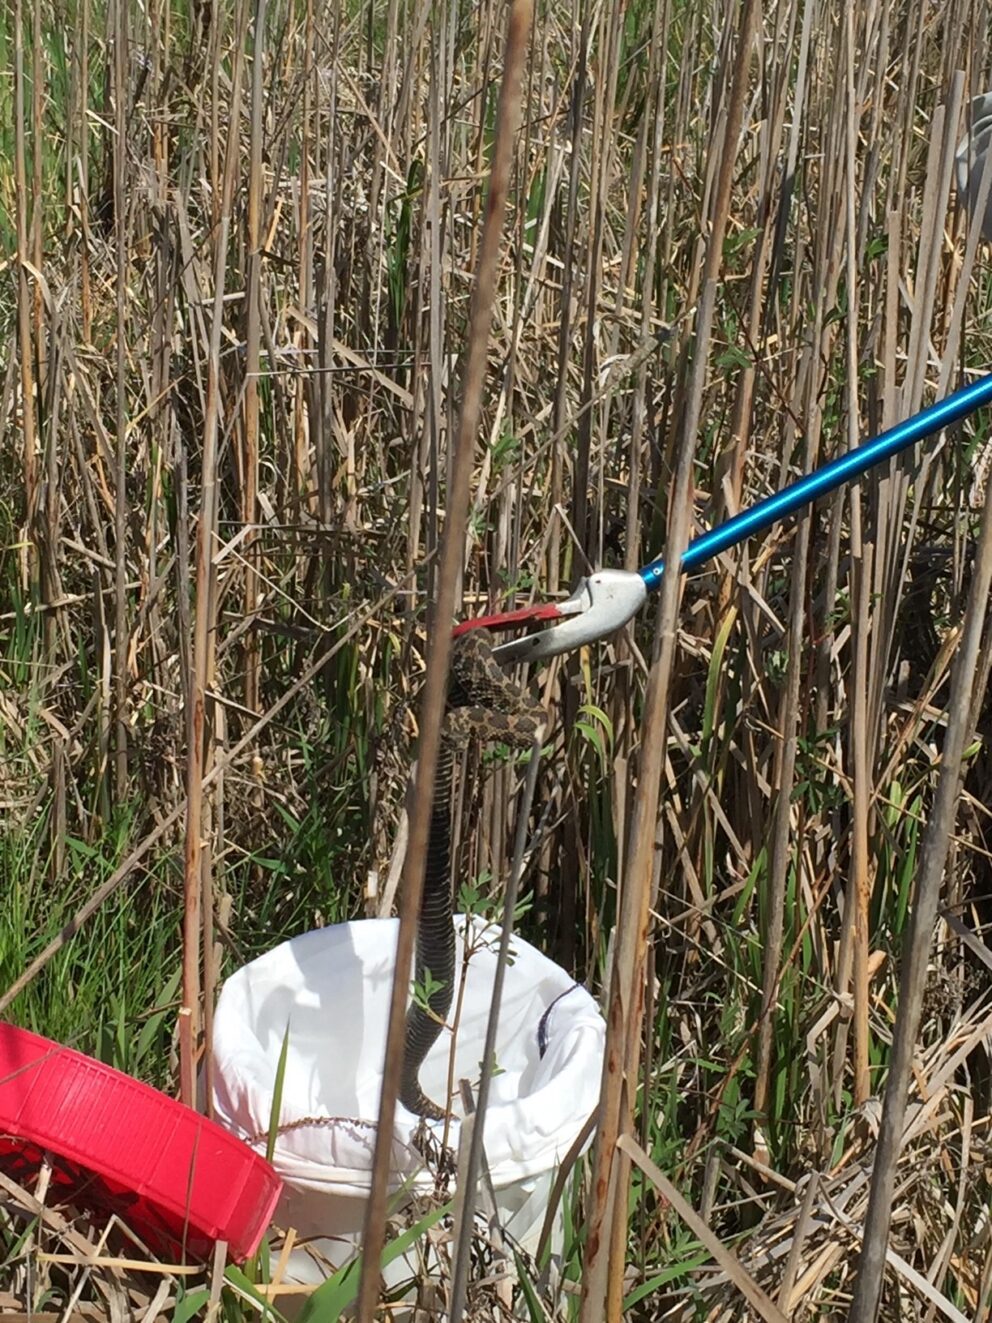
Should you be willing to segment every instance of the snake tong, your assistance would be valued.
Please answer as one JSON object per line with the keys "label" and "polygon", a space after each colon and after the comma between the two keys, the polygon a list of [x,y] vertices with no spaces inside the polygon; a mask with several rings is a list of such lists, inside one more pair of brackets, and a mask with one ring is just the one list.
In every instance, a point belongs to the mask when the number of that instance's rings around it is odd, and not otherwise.
{"label": "snake tong", "polygon": [[[992,402],[992,374],[987,375],[821,467],[777,493],[762,500],[690,542],[679,562],[679,572],[686,572],[789,515],[919,441],[928,438]],[[637,571],[602,569],[582,578],[573,593],[561,602],[543,603],[461,622],[453,629],[456,636],[470,629],[485,628],[493,631],[537,624],[549,626],[497,646],[492,653],[501,664],[552,657],[613,635],[637,613],[649,593],[659,587],[666,567],[659,557]]]}

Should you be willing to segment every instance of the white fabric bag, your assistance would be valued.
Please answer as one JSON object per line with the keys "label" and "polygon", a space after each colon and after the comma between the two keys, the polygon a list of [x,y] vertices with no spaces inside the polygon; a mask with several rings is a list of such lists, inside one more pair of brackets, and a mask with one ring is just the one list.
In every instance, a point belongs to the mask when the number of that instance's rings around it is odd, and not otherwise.
{"label": "white fabric bag", "polygon": [[[288,1187],[275,1219],[304,1235],[330,1239],[321,1249],[336,1266],[349,1256],[360,1234],[369,1188],[398,920],[368,920],[315,930],[281,945],[236,972],[224,985],[214,1020],[214,1103],[217,1119],[262,1152],[265,1148],[276,1073],[284,1035],[289,1032],[280,1130],[273,1161]],[[598,1102],[606,1027],[591,996],[564,971],[523,940],[512,939],[512,963],[506,970],[496,1054],[498,1072],[492,1080],[485,1124],[485,1151],[504,1228],[525,1249],[536,1247],[555,1170]],[[464,1078],[477,1085],[491,999],[499,929],[473,917],[468,924],[472,951],[455,1047],[454,1081]],[[420,1119],[398,1107],[393,1150],[393,1191],[408,1182],[414,1191],[430,1192],[435,1180],[412,1141]],[[452,1035],[444,1032],[426,1059],[420,1078],[425,1093],[439,1104],[445,1102]],[[451,1018],[457,1009],[466,931],[465,917],[458,916],[458,973]],[[457,1145],[457,1120],[452,1126],[448,1144]]]}

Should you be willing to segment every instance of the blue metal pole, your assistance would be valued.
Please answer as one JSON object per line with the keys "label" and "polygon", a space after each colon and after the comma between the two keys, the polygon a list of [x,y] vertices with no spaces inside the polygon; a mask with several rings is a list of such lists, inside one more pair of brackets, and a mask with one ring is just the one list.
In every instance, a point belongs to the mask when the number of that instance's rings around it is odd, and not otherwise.
{"label": "blue metal pole", "polygon": [[[871,439],[779,492],[745,510],[718,527],[694,539],[683,554],[679,569],[686,572],[793,513],[911,445],[956,423],[974,411],[992,402],[992,378],[992,373],[965,387],[906,421]],[[664,571],[663,559],[658,558],[639,571],[649,591],[659,587]]]}

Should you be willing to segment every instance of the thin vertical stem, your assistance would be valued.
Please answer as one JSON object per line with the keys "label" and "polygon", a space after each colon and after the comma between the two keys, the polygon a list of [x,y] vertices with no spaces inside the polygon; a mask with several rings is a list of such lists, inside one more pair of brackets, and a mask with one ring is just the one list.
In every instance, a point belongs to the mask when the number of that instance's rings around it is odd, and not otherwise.
{"label": "thin vertical stem", "polygon": [[[32,0],[32,197],[31,237],[32,259],[36,271],[41,273],[43,266],[43,152],[44,132],[42,111],[44,90],[46,83],[43,63],[44,51],[42,24],[42,0]],[[41,281],[36,278],[34,287],[33,326],[38,379],[37,383],[39,402],[45,398],[47,370],[46,348],[42,331],[43,309],[43,295]]]}
{"label": "thin vertical stem", "polygon": [[128,52],[127,6],[124,0],[115,0],[114,61],[115,138],[112,162],[113,178],[114,231],[116,255],[116,429],[115,471],[114,686],[114,789],[117,802],[122,803],[126,794],[128,758],[127,739],[127,670],[128,660],[126,535],[128,506],[127,473],[127,432],[128,422],[127,389],[128,230],[127,181],[127,86]]}
{"label": "thin vertical stem", "polygon": [[[263,69],[267,0],[256,0],[253,27],[247,227],[248,266],[247,290],[246,375],[244,402],[244,447],[242,459],[242,519],[247,528],[244,545],[245,575],[244,605],[245,619],[253,621],[258,600],[254,525],[257,519],[257,495],[259,452],[259,405],[258,382],[260,366],[261,315],[260,234],[262,172]],[[259,702],[259,665],[258,634],[250,622],[245,638],[244,703],[249,712],[256,712]]]}
{"label": "thin vertical stem", "polygon": [[[575,237],[579,204],[579,184],[583,153],[582,117],[586,90],[588,49],[592,33],[591,6],[587,1],[583,7],[582,25],[577,38],[578,44],[569,118],[571,147],[562,260],[562,282],[557,343],[557,382],[553,407],[553,433],[557,436],[565,431],[568,374],[567,369],[571,346],[572,318],[572,290],[574,267]],[[549,548],[547,581],[549,593],[557,593],[562,570],[560,546],[561,530],[560,522],[556,517],[552,524]],[[557,510],[562,500],[563,480],[563,462],[561,447],[555,445],[551,458],[550,497],[552,508]]]}
{"label": "thin vertical stem", "polygon": [[358,1305],[359,1323],[373,1323],[379,1292],[379,1265],[385,1231],[386,1204],[412,954],[422,892],[426,846],[450,655],[450,627],[462,565],[475,443],[480,416],[489,336],[495,295],[502,223],[509,181],[514,138],[519,118],[524,63],[531,20],[531,0],[512,0],[508,22],[491,173],[470,322],[461,411],[455,442],[451,487],[447,499],[437,596],[432,618],[422,712],[418,778],[410,818],[408,849],[404,863],[402,905],[370,1195],[364,1226],[362,1266]]}
{"label": "thin vertical stem", "polygon": [[941,757],[941,769],[933,806],[924,835],[919,871],[900,979],[897,1016],[858,1269],[849,1323],[872,1323],[877,1316],[882,1289],[897,1165],[901,1149],[908,1093],[927,977],[927,967],[938,913],[941,885],[955,822],[964,751],[972,730],[972,719],[978,708],[975,680],[992,581],[992,500],[986,500],[959,650],[952,669],[947,706],[947,724]]}
{"label": "thin vertical stem", "polygon": [[496,1041],[506,968],[510,962],[510,946],[527,838],[527,827],[537,781],[543,736],[543,728],[533,742],[523,788],[518,804],[513,858],[504,894],[500,939],[492,991],[468,1160],[461,1189],[462,1205],[455,1250],[449,1311],[450,1323],[460,1323],[465,1305],[477,1183],[482,1160],[484,1130],[491,1081],[496,1062]]}
{"label": "thin vertical stem", "polygon": [[[790,828],[792,817],[792,794],[797,748],[797,735],[802,674],[806,663],[803,647],[807,589],[806,580],[811,529],[809,517],[804,517],[799,524],[795,544],[788,621],[788,659],[785,684],[781,698],[778,733],[779,738],[773,782],[776,794],[768,868],[767,899],[762,951],[763,977],[759,1022],[754,1104],[758,1128],[764,1124],[771,1094],[775,1033],[775,1008],[781,977],[785,901],[790,849]],[[811,428],[807,433],[803,470],[812,470],[819,432]],[[761,1158],[763,1145],[760,1141],[755,1146]]]}
{"label": "thin vertical stem", "polygon": [[[676,639],[676,617],[680,592],[678,575],[663,578],[655,639],[655,649],[645,700],[641,762],[633,813],[629,867],[621,895],[616,954],[607,1011],[607,1038],[600,1106],[600,1122],[594,1154],[592,1199],[583,1268],[580,1323],[598,1323],[605,1309],[609,1320],[620,1319],[623,1289],[624,1253],[616,1223],[625,1223],[631,1160],[616,1149],[618,1137],[631,1129],[640,1063],[644,969],[669,689]],[[727,120],[703,268],[694,357],[682,425],[665,552],[668,564],[677,564],[689,537],[692,465],[716,306],[717,282],[722,263],[736,148],[742,128],[746,90],[760,9],[757,0],[746,0],[738,31],[738,49],[728,101]]]}
{"label": "thin vertical stem", "polygon": [[[236,132],[227,138],[214,263],[214,291],[207,362],[207,390],[203,442],[201,501],[196,538],[196,597],[188,696],[187,817],[184,860],[183,975],[179,1027],[180,1049],[180,1097],[190,1107],[195,1100],[195,1064],[200,1031],[201,948],[202,930],[203,809],[204,775],[207,757],[207,697],[215,600],[212,587],[217,478],[217,443],[220,402],[220,354],[223,324],[225,281],[235,169],[241,147]],[[240,116],[245,0],[239,0],[235,23],[235,53],[230,119],[236,125]]]}
{"label": "thin vertical stem", "polygon": [[[311,163],[311,119],[314,106],[319,107],[319,88],[316,69],[311,69],[308,62],[313,48],[314,20],[314,0],[306,0],[304,20],[304,60],[300,136],[300,172],[298,220],[298,295],[301,307],[313,307],[313,228],[310,203]],[[305,375],[301,374],[295,386],[294,432],[289,466],[290,508],[295,520],[299,521],[303,505],[304,475],[308,470],[306,438],[306,421],[315,411],[311,408],[313,397]],[[299,334],[300,349],[306,351],[311,347],[312,339],[309,329],[305,324]],[[319,134],[314,139],[319,150]]]}
{"label": "thin vertical stem", "polygon": [[[861,484],[854,484],[850,493],[853,633],[854,652],[851,701],[851,733],[853,800],[851,868],[848,902],[854,905],[853,949],[854,1053],[854,1100],[860,1106],[870,1094],[869,1063],[869,931],[871,888],[868,817],[871,794],[867,720],[869,610],[872,546],[862,534]],[[858,121],[854,82],[856,51],[853,7],[846,7],[846,189],[845,193],[846,249],[846,279],[848,292],[847,359],[847,412],[849,449],[856,448],[859,439],[857,313],[857,234],[855,218],[856,156]]]}
{"label": "thin vertical stem", "polygon": [[[29,254],[28,231],[28,199],[25,132],[24,41],[23,0],[15,0],[14,17],[15,181],[15,197],[18,267],[18,337],[22,406],[24,497],[24,521],[26,553],[23,578],[26,586],[34,583],[38,560],[32,546],[37,500],[37,460],[35,387],[33,365],[34,354],[31,327],[31,289],[28,279]],[[40,149],[40,144],[34,143],[35,155]]]}
{"label": "thin vertical stem", "polygon": [[79,15],[79,86],[78,131],[79,208],[81,236],[80,255],[80,299],[82,340],[84,345],[90,345],[92,337],[92,308],[90,259],[91,247],[89,189],[89,40],[90,0],[80,0]]}

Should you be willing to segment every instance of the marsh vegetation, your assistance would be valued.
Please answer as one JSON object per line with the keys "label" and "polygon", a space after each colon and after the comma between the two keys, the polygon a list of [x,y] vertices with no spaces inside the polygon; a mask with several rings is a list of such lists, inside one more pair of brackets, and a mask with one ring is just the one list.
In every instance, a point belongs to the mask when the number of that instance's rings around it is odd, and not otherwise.
{"label": "marsh vegetation", "polygon": [[[504,4],[201,0],[11,0],[0,22],[0,241],[0,800],[0,1000],[5,1015],[167,1089],[188,1093],[224,971],[313,925],[390,911],[393,855],[415,744],[427,614],[445,521],[469,309],[492,152],[506,17]],[[952,704],[971,703],[959,810],[937,824],[948,849],[897,1186],[882,1318],[987,1318],[992,1290],[988,1178],[990,958],[984,939],[990,891],[988,646],[967,696],[950,690],[992,456],[984,414],[685,581],[658,729],[643,720],[657,615],[650,607],[623,636],[546,666],[530,680],[553,716],[532,819],[542,832],[528,872],[521,932],[600,995],[630,869],[639,768],[657,758],[659,802],[649,830],[650,918],[643,1006],[629,1007],[638,1063],[631,1138],[790,1319],[846,1316],[898,1000],[900,962]],[[637,1],[599,5],[537,0],[516,137],[464,551],[464,615],[557,595],[591,566],[637,567],[663,551],[676,516],[697,532],[987,370],[992,354],[990,255],[955,204],[952,163],[971,97],[991,85],[988,4]],[[631,1318],[736,1319],[761,1316],[637,1160],[607,1228],[627,1267],[609,1288]],[[471,766],[457,867],[467,886],[497,902],[508,868],[520,768],[500,755]],[[593,1201],[587,1157],[568,1188],[568,1251],[550,1275],[518,1261],[512,1297],[529,1318],[574,1318]],[[61,1232],[2,1212],[0,1301],[66,1311],[77,1271],[36,1258]],[[187,1317],[208,1305],[210,1285],[93,1271],[80,1309]],[[258,1315],[249,1282],[232,1275],[215,1301],[228,1317]],[[186,942],[186,984],[201,1010],[183,1042],[175,1035]],[[504,1307],[477,1283],[473,1317]]]}

